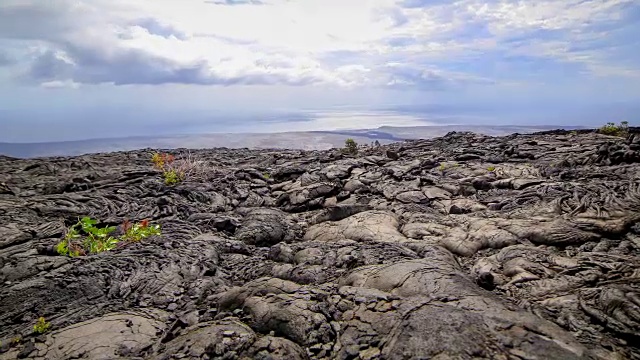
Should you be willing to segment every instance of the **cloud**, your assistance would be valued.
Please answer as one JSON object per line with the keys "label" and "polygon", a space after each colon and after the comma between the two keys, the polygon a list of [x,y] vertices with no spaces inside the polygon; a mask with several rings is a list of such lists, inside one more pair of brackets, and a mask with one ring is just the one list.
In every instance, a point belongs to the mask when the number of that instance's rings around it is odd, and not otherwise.
{"label": "cloud", "polygon": [[[135,13],[118,16],[107,14],[107,21],[98,21],[91,29],[59,26],[66,23],[73,24],[73,18],[89,16],[99,9],[90,7],[74,7],[70,1],[63,1],[60,8],[29,6],[8,6],[0,14],[0,23],[4,16],[13,16],[22,20],[5,26],[12,38],[29,40],[40,39],[24,78],[42,82],[68,82],[90,84],[110,83],[118,85],[144,84],[148,85],[173,83],[206,85],[263,84],[309,85],[319,83],[345,83],[345,81],[336,77],[311,58],[294,54],[290,56],[245,47],[240,39],[237,43],[223,36],[191,37],[184,31],[153,18],[138,18]],[[48,16],[48,29],[24,31],[23,21],[44,15]],[[204,53],[201,48],[209,48]]]}
{"label": "cloud", "polygon": [[618,21],[622,19],[625,6],[633,4],[635,0],[610,0],[606,1],[590,0],[572,0],[560,1],[546,0],[526,2],[490,2],[473,0],[465,3],[469,12],[478,18],[487,21],[496,33],[503,33],[524,29],[542,29],[555,30],[562,29],[579,30],[588,28],[598,23]]}
{"label": "cloud", "polygon": [[65,53],[57,50],[46,50],[32,62],[29,71],[29,76],[34,79],[45,81],[52,81],[56,79],[56,77],[61,76],[66,77],[72,70],[75,64]]}
{"label": "cloud", "polygon": [[243,64],[229,60],[222,59],[214,66],[206,60],[183,62],[166,57],[154,55],[139,49],[129,49],[123,48],[106,50],[95,47],[83,47],[67,44],[63,50],[46,50],[34,60],[28,74],[31,79],[48,82],[57,81],[62,82],[71,81],[77,83],[92,84],[111,83],[117,85],[143,84],[148,85],[168,84],[229,85],[241,84],[248,85],[264,84],[309,85],[330,80],[330,76],[312,63],[307,69],[293,59],[285,59],[272,56],[258,59]]}
{"label": "cloud", "polygon": [[420,66],[415,64],[399,63],[390,63],[385,65],[383,71],[386,75],[386,85],[393,88],[400,88],[417,89],[425,91],[434,91],[453,90],[471,84],[489,85],[494,83],[491,79],[484,78],[477,76],[461,73],[446,71],[433,67]]}
{"label": "cloud", "polygon": [[264,3],[263,1],[257,0],[209,0],[204,2],[216,5],[231,5],[229,6],[238,5],[263,5]]}
{"label": "cloud", "polygon": [[0,51],[0,67],[5,66],[13,65],[14,64],[16,60],[13,57],[6,53],[2,51]]}
{"label": "cloud", "polygon": [[[506,53],[524,54],[574,64],[587,73],[598,76],[639,76],[638,62],[628,63],[625,56],[612,56],[610,48],[629,48],[635,46],[627,39],[610,37],[612,31],[632,26],[637,32],[640,28],[632,17],[633,9],[638,10],[638,3],[631,0],[587,1],[570,0],[561,2],[551,1],[512,3],[473,5],[469,8],[476,18],[486,21],[493,35],[505,44],[511,44],[506,49]],[[523,39],[524,45],[511,43],[514,38]]]}
{"label": "cloud", "polygon": [[150,33],[148,34],[158,35],[167,38],[173,37],[177,38],[181,40],[187,40],[187,35],[171,26],[172,25],[165,24],[154,18],[143,18],[132,22],[132,26],[137,26],[146,30]]}
{"label": "cloud", "polygon": [[[638,15],[639,3],[630,0],[590,1],[579,0],[520,2],[466,0],[452,2],[411,0],[401,1],[403,15],[409,19],[407,24],[395,30],[383,51],[391,53],[430,58],[435,61],[453,57],[455,62],[461,56],[466,62],[488,57],[500,61],[509,61],[515,55],[526,55],[574,65],[575,69],[582,69],[586,75],[601,76],[628,76],[637,74],[639,65],[630,53],[622,51],[615,55],[610,52],[611,47],[631,49],[635,45],[628,39],[610,37],[611,33],[626,27],[639,31]],[[594,43],[592,39],[601,39],[601,43]],[[589,46],[589,51],[577,50]]]}
{"label": "cloud", "polygon": [[[567,76],[629,77],[639,75],[639,58],[634,49],[635,35],[640,28],[631,16],[640,6],[632,0],[583,0],[519,2],[471,0],[446,1],[436,0],[373,0],[358,2],[331,0],[184,0],[179,3],[168,0],[147,1],[143,0],[59,0],[54,3],[31,0],[4,0],[0,6],[0,40],[20,44],[21,50],[6,56],[20,63],[20,80],[40,84],[99,84],[132,85],[184,84],[229,86],[236,85],[269,85],[403,88],[423,91],[456,89],[466,85],[490,86],[519,81],[530,76],[516,61],[540,64],[536,73],[558,75],[556,67],[571,66]],[[17,66],[7,61],[0,53],[0,66]]]}
{"label": "cloud", "polygon": [[80,84],[76,83],[72,81],[61,81],[53,80],[55,81],[50,81],[42,82],[40,85],[41,87],[49,89],[68,88],[76,89],[80,87]]}

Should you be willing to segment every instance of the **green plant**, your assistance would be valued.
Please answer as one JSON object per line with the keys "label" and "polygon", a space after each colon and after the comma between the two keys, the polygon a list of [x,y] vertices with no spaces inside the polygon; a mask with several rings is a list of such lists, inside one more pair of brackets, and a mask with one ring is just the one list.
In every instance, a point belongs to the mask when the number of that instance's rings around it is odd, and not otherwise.
{"label": "green plant", "polygon": [[172,155],[163,153],[154,153],[151,160],[156,168],[162,171],[163,178],[166,185],[175,185],[180,183],[190,177],[202,172],[204,163],[193,158],[189,152],[186,157],[184,157],[178,160]]}
{"label": "green plant", "polygon": [[494,170],[496,169],[495,166],[490,166],[486,169],[490,172],[496,171]]}
{"label": "green plant", "polygon": [[169,164],[173,162],[175,159],[174,155],[163,153],[155,153],[152,157],[152,161],[156,167],[160,169],[164,169],[165,165],[165,164]]}
{"label": "green plant", "polygon": [[268,179],[272,176],[267,172],[265,172],[264,174],[263,172],[263,177],[266,179]]}
{"label": "green plant", "polygon": [[349,154],[356,155],[358,152],[358,144],[351,138],[349,138],[345,140],[345,146],[344,151]]}
{"label": "green plant", "polygon": [[605,125],[599,128],[598,132],[605,135],[624,137],[628,136],[628,130],[629,125],[627,121],[621,121],[619,125],[617,125],[613,122],[609,122]]}
{"label": "green plant", "polygon": [[155,167],[162,171],[163,178],[166,185],[175,185],[181,182],[184,178],[184,174],[179,172],[174,168],[172,166],[176,158],[173,155],[164,153],[155,153],[152,157],[152,161]]}
{"label": "green plant", "polygon": [[46,332],[50,329],[51,324],[50,323],[46,321],[44,317],[40,317],[37,322],[33,327],[34,332],[38,334],[42,334]]}
{"label": "green plant", "polygon": [[442,172],[446,170],[446,168],[447,168],[445,163],[440,163],[439,168],[440,171]]}
{"label": "green plant", "polygon": [[132,224],[126,220],[123,224],[124,235],[122,235],[120,239],[124,241],[134,242],[138,242],[144,238],[154,235],[160,235],[160,227],[158,224],[150,225],[148,220],[144,220],[136,224]]}
{"label": "green plant", "polygon": [[[56,246],[56,250],[59,254],[68,255],[73,257],[88,253],[98,253],[110,250],[117,246],[118,240],[108,234],[116,230],[115,226],[100,228],[96,227],[97,221],[88,217],[84,217],[70,228],[65,237],[65,239]],[[81,238],[80,231],[84,232],[86,235],[82,241],[77,241]]]}
{"label": "green plant", "polygon": [[175,170],[170,170],[163,172],[164,181],[166,185],[175,185],[183,181],[185,176],[181,173],[179,173]]}
{"label": "green plant", "polygon": [[78,256],[82,253],[85,253],[82,249],[77,243],[73,242],[73,240],[81,237],[77,228],[78,224],[74,224],[67,232],[63,240],[57,244],[55,248],[57,253],[63,255],[68,255],[74,257]]}
{"label": "green plant", "polygon": [[96,254],[116,248],[121,241],[131,242],[135,242],[152,235],[160,235],[160,229],[159,225],[150,225],[147,219],[137,224],[132,224],[126,219],[122,226],[124,234],[119,237],[114,237],[110,235],[118,227],[110,226],[101,228],[94,226],[99,222],[88,217],[83,217],[68,230],[63,240],[58,243],[55,248],[58,254],[73,257],[89,254]]}

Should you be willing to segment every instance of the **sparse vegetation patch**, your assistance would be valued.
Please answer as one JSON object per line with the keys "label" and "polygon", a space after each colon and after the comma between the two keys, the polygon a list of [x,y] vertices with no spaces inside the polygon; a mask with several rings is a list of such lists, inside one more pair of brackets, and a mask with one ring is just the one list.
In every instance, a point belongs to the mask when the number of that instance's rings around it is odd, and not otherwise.
{"label": "sparse vegetation patch", "polygon": [[621,121],[619,125],[617,125],[613,122],[609,122],[605,125],[598,129],[598,132],[605,135],[615,136],[622,137],[627,137],[629,129],[629,125],[627,121]]}
{"label": "sparse vegetation patch", "polygon": [[355,155],[358,153],[358,144],[351,138],[349,138],[345,140],[345,145],[344,152],[348,154]]}
{"label": "sparse vegetation patch", "polygon": [[50,329],[51,324],[50,323],[46,321],[44,317],[39,317],[36,324],[33,327],[33,329],[34,333],[38,334],[42,334],[46,332]]}
{"label": "sparse vegetation patch", "polygon": [[139,223],[133,224],[125,220],[122,226],[124,234],[119,237],[115,237],[110,235],[118,229],[115,226],[97,227],[98,221],[87,217],[83,217],[68,230],[63,240],[56,245],[55,249],[58,254],[73,257],[90,254],[95,254],[114,249],[121,242],[136,242],[152,235],[160,235],[160,225],[151,225],[148,220],[144,220]]}
{"label": "sparse vegetation patch", "polygon": [[152,160],[154,167],[162,171],[162,174],[165,184],[171,186],[179,184],[188,178],[202,172],[203,170],[204,163],[195,159],[190,153],[187,156],[177,160],[174,155],[163,153],[154,153]]}

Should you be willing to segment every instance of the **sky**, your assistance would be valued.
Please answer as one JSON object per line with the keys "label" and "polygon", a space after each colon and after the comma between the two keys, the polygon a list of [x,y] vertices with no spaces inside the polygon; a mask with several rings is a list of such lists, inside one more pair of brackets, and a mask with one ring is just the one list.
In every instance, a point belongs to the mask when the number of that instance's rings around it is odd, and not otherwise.
{"label": "sky", "polygon": [[425,125],[450,123],[596,125],[611,121],[640,122],[640,18],[640,0],[534,0],[524,1],[458,0],[0,0],[0,142],[52,141],[107,137],[199,132],[261,132]]}

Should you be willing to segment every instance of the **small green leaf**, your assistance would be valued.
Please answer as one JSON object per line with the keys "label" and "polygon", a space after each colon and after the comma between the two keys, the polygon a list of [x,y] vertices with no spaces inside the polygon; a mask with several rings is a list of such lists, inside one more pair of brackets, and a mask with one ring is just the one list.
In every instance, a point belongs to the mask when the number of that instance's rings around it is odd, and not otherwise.
{"label": "small green leaf", "polygon": [[61,255],[66,255],[69,253],[66,241],[62,241],[56,245],[56,252]]}
{"label": "small green leaf", "polygon": [[97,220],[92,219],[89,217],[83,217],[81,220],[82,223],[84,224],[93,225],[97,224]]}
{"label": "small green leaf", "polygon": [[44,333],[48,331],[51,325],[50,323],[46,321],[44,317],[40,317],[34,326],[33,329],[35,333],[40,334]]}

